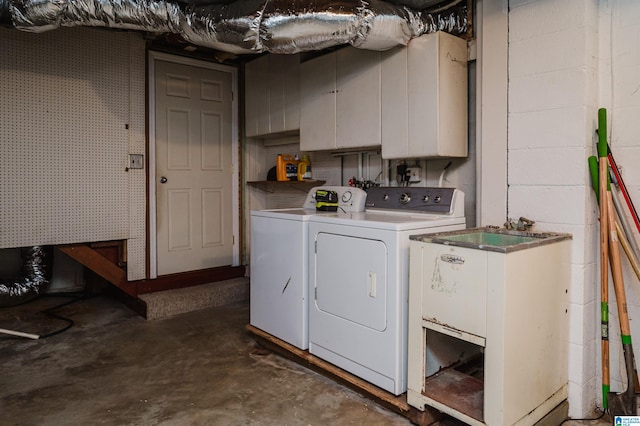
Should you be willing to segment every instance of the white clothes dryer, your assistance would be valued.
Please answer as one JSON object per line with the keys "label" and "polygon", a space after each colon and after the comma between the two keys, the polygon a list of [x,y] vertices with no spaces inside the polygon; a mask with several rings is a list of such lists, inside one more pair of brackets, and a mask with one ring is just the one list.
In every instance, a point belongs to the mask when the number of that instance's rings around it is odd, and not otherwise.
{"label": "white clothes dryer", "polygon": [[276,337],[301,349],[308,349],[308,222],[311,216],[334,213],[317,211],[315,196],[317,190],[335,191],[338,196],[338,213],[363,211],[367,194],[362,189],[340,186],[323,186],[313,188],[309,191],[303,207],[291,209],[260,210],[251,212],[250,289],[250,324]]}
{"label": "white clothes dryer", "polygon": [[407,387],[407,342],[409,259],[410,235],[465,229],[464,204],[464,193],[452,188],[437,188],[375,187],[368,190],[366,212],[314,216],[309,219],[309,290],[310,294],[309,319],[309,352],[395,395],[405,392]]}

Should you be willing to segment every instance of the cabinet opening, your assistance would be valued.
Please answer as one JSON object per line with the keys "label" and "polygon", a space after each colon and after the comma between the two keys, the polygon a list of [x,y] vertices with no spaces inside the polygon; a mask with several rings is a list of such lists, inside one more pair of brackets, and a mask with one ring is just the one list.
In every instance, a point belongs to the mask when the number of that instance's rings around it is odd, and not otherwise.
{"label": "cabinet opening", "polygon": [[483,406],[484,402],[484,347],[429,329],[426,329],[425,356],[425,376],[422,394],[426,397],[447,406],[452,409],[482,422],[484,418]]}

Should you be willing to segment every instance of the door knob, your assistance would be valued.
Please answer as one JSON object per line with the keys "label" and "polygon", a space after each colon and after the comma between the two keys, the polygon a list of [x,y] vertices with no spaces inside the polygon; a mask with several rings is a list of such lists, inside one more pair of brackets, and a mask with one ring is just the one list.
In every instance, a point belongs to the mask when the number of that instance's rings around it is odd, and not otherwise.
{"label": "door knob", "polygon": [[167,182],[167,178],[163,176],[160,179],[160,183],[163,184]]}

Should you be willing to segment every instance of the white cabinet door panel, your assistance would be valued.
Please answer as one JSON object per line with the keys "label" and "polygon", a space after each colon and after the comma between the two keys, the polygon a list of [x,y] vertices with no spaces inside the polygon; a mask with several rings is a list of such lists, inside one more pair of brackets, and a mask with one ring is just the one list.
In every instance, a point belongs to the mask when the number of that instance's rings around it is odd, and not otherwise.
{"label": "white cabinet door panel", "polygon": [[376,51],[370,51],[353,48],[345,48],[337,51],[337,90],[336,113],[336,143],[338,148],[348,148],[381,145],[381,134],[380,121],[381,117],[380,70],[380,53]]}
{"label": "white cabinet door panel", "polygon": [[246,136],[251,137],[270,133],[269,110],[270,96],[269,91],[268,80],[268,56],[264,56],[247,63],[245,66],[245,122]]}
{"label": "white cabinet door panel", "polygon": [[245,66],[245,122],[247,137],[253,137],[296,130],[300,127],[299,96],[300,71],[299,64],[299,55],[280,55],[270,54],[248,62]]}
{"label": "white cabinet door panel", "polygon": [[304,151],[336,149],[336,58],[335,54],[328,54],[303,63],[301,65],[300,108],[301,112],[300,119],[300,148]]}
{"label": "white cabinet door panel", "polygon": [[407,98],[408,88],[407,59],[407,49],[403,47],[390,50],[382,53],[381,64],[381,129],[382,151],[383,158],[402,158],[408,156],[408,143],[409,115]]}

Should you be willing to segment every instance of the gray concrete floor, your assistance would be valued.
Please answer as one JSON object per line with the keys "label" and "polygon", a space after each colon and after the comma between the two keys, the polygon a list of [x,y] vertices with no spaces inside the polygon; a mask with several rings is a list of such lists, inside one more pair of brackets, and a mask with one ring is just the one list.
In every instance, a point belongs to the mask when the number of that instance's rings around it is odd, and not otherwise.
{"label": "gray concrete floor", "polygon": [[[322,376],[277,355],[256,350],[255,343],[245,329],[249,317],[248,303],[198,311],[155,321],[145,321],[117,301],[101,296],[71,304],[57,312],[74,320],[76,324],[66,332],[43,340],[32,340],[0,335],[0,393],[2,424],[23,425],[366,425],[409,425],[408,420],[385,409]],[[65,324],[38,313],[42,308],[60,303],[64,299],[42,298],[20,307],[0,309],[0,328],[40,334],[54,330]]]}
{"label": "gray concrete floor", "polygon": [[[248,304],[240,304],[197,311],[154,321],[146,321],[119,302],[103,295],[75,302],[55,312],[75,321],[75,325],[65,332],[42,340],[32,340],[0,334],[0,398],[2,410],[2,424],[21,425],[337,425],[410,425],[409,421],[327,378],[279,356],[259,349],[244,328],[249,319]],[[43,297],[21,306],[0,309],[0,328],[43,335],[61,328],[66,323],[44,315],[41,310],[71,299],[56,297]],[[606,418],[598,423],[569,421],[567,425],[590,424],[610,424]],[[456,421],[444,421],[443,425],[456,425]]]}

